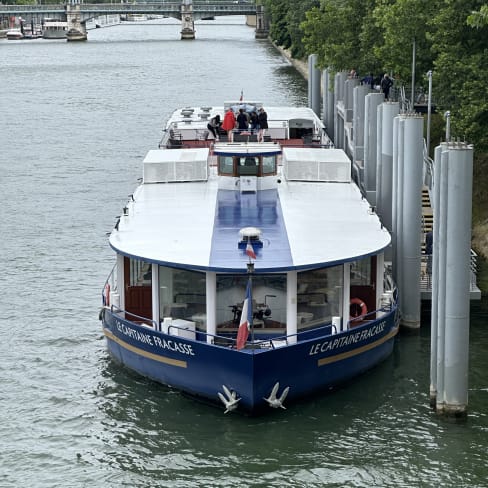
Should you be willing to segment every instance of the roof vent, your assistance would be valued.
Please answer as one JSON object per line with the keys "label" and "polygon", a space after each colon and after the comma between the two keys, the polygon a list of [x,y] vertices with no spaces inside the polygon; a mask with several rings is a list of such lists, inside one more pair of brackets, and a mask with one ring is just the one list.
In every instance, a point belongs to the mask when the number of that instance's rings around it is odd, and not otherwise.
{"label": "roof vent", "polygon": [[194,111],[195,110],[190,108],[186,108],[181,110],[181,115],[183,115],[183,118],[186,119],[192,117]]}
{"label": "roof vent", "polygon": [[262,248],[263,244],[261,240],[261,230],[255,227],[247,227],[240,229],[239,233],[240,239],[238,245],[238,249],[244,249],[249,241],[252,244],[253,248]]}

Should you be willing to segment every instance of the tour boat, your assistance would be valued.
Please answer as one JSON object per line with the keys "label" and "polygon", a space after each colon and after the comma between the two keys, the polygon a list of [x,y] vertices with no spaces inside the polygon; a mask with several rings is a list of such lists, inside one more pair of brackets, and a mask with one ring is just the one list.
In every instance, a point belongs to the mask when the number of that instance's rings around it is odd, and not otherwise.
{"label": "tour boat", "polygon": [[[227,102],[217,107],[188,107],[176,110],[167,121],[160,144],[144,156],[142,180],[123,208],[108,241],[116,256],[115,265],[103,288],[100,317],[110,356],[133,371],[200,399],[220,405],[225,413],[233,411],[256,416],[274,408],[284,408],[313,394],[327,391],[379,364],[391,354],[398,329],[397,292],[391,276],[391,264],[385,255],[392,238],[352,177],[351,161],[343,150],[334,148],[320,119],[309,107],[267,107],[258,102]],[[206,125],[217,113],[222,120],[230,108],[249,113],[263,108],[267,114],[268,129],[258,134],[251,130],[212,135]]]}
{"label": "tour boat", "polygon": [[68,24],[66,21],[62,21],[58,19],[52,18],[45,18],[43,24],[43,39],[66,39],[68,28]]}
{"label": "tour boat", "polygon": [[6,38],[9,40],[20,40],[24,38],[24,35],[21,29],[19,28],[11,28],[13,29],[9,29],[6,33]]}

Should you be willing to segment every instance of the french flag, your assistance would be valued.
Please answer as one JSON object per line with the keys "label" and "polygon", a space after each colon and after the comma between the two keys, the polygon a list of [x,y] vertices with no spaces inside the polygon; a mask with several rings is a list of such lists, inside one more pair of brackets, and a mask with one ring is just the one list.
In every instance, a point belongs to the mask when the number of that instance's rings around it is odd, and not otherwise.
{"label": "french flag", "polygon": [[252,259],[256,259],[256,255],[253,247],[250,242],[248,242],[246,248],[245,253]]}
{"label": "french flag", "polygon": [[246,297],[243,303],[240,322],[237,337],[237,350],[244,348],[249,334],[250,327],[252,323],[252,286],[250,278],[247,284],[246,293]]}

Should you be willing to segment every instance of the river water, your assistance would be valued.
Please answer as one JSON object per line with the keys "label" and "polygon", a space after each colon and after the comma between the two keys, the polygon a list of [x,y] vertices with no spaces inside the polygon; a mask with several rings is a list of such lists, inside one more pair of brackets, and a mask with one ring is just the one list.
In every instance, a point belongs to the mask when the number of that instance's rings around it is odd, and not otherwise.
{"label": "river water", "polygon": [[142,173],[141,162],[147,150],[157,147],[165,117],[175,108],[187,105],[216,104],[241,96],[271,104],[306,102],[306,83],[267,41],[254,41],[254,31],[235,17],[197,24],[196,41],[180,41],[178,23],[127,25],[89,31],[89,42],[80,44],[61,41],[0,41],[1,109],[1,144],[0,173],[2,204],[0,256],[3,270],[0,298],[0,487],[488,487],[488,352],[487,303],[472,305],[469,418],[464,422],[453,423],[437,417],[429,407],[429,322],[417,334],[401,334],[391,357],[379,367],[340,390],[256,419],[224,414],[222,409],[204,406],[166,388],[136,376],[112,363],[107,355],[98,317],[102,285],[114,262],[106,237]]}

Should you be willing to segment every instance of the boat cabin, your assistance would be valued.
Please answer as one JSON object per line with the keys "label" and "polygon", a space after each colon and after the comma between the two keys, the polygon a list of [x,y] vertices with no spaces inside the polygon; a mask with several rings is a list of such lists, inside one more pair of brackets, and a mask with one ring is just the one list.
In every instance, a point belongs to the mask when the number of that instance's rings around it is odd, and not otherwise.
{"label": "boat cabin", "polygon": [[[351,162],[342,150],[326,147],[308,147],[289,144],[290,122],[300,120],[302,125],[321,126],[315,115],[307,118],[302,111],[279,123],[288,144],[277,140],[266,142],[212,142],[211,146],[197,144],[199,131],[185,120],[169,123],[170,130],[180,129],[182,145],[169,149],[164,143],[160,149],[150,150],[144,160],[143,181],[125,208],[117,229],[111,236],[111,245],[117,252],[117,266],[108,302],[123,311],[126,318],[164,332],[233,346],[239,325],[248,281],[252,282],[252,332],[255,342],[271,345],[294,342],[329,333],[337,333],[381,316],[384,303],[389,303],[388,287],[384,282],[384,251],[391,238],[351,180]],[[181,117],[194,120],[196,111],[181,110]],[[249,243],[252,249],[253,260],[246,251]]]}

